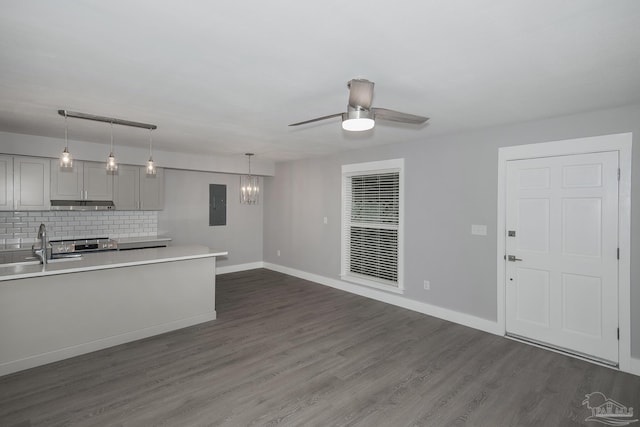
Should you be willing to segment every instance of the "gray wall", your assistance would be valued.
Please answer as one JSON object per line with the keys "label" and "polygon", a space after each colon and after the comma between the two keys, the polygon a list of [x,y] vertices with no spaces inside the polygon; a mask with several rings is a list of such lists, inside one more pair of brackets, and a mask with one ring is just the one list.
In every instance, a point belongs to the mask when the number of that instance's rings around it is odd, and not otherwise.
{"label": "gray wall", "polygon": [[[241,205],[239,201],[239,175],[167,169],[165,173],[165,210],[158,212],[158,234],[167,234],[172,237],[174,245],[185,244],[201,244],[216,249],[229,251],[229,255],[218,259],[217,265],[221,267],[263,261],[263,208],[262,199],[258,205]],[[209,226],[209,184],[220,184],[227,185],[227,226]]]}
{"label": "gray wall", "polygon": [[[448,136],[426,138],[416,142],[348,152],[328,157],[276,164],[275,177],[265,178],[264,261],[336,279],[340,272],[340,223],[341,165],[353,163],[405,157],[405,297],[495,321],[497,317],[496,270],[497,185],[498,151],[499,147],[626,132],[634,132],[632,191],[632,356],[640,358],[640,326],[640,305],[640,263],[636,262],[640,248],[640,110],[640,105],[626,107],[481,130]],[[475,236],[470,234],[471,224],[487,224],[488,236]],[[424,279],[431,280],[431,291],[423,291],[422,284]],[[328,216],[328,225],[323,224],[323,216]]]}

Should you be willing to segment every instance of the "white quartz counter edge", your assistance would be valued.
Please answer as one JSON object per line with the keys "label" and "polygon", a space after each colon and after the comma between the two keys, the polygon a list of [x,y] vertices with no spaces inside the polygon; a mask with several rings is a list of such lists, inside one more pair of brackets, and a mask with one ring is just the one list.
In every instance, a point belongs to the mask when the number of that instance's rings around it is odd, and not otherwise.
{"label": "white quartz counter edge", "polygon": [[150,242],[168,242],[172,241],[172,237],[161,236],[155,237],[149,236],[144,237],[124,238],[115,238],[114,240],[119,244],[141,243]]}
{"label": "white quartz counter edge", "polygon": [[85,254],[83,259],[49,264],[43,270],[42,265],[19,265],[0,268],[0,281],[20,279],[98,270],[168,262],[211,257],[225,256],[229,252],[214,250],[204,246],[170,246],[170,247],[142,249],[127,251],[113,251]]}

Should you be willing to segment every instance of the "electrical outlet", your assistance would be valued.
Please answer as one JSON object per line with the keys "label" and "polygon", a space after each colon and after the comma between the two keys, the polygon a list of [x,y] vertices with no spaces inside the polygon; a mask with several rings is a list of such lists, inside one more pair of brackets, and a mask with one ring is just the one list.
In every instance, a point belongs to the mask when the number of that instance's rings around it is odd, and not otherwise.
{"label": "electrical outlet", "polygon": [[424,280],[424,289],[426,290],[430,290],[430,281],[426,280]]}
{"label": "electrical outlet", "polygon": [[328,224],[328,218],[325,216],[323,220],[324,222],[324,224]]}
{"label": "electrical outlet", "polygon": [[277,250],[277,256],[280,257],[281,255],[281,251],[279,250]]}

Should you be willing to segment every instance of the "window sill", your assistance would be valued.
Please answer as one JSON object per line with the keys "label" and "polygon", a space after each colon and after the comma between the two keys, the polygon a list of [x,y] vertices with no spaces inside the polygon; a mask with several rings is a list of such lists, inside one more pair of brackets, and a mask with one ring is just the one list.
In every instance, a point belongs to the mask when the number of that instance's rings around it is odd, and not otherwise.
{"label": "window sill", "polygon": [[404,289],[400,287],[390,286],[392,285],[386,285],[369,280],[349,275],[341,275],[341,280],[351,283],[371,288],[393,293],[398,294],[404,294]]}

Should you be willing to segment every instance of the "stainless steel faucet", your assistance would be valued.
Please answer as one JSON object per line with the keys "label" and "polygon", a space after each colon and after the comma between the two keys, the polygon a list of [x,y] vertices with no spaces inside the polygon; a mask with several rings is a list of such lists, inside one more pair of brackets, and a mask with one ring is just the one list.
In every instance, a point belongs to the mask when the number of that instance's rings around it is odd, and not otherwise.
{"label": "stainless steel faucet", "polygon": [[48,247],[46,227],[44,223],[41,223],[38,232],[37,237],[40,241],[40,249],[32,248],[34,254],[40,258],[41,264],[46,265],[47,263],[47,245]]}

